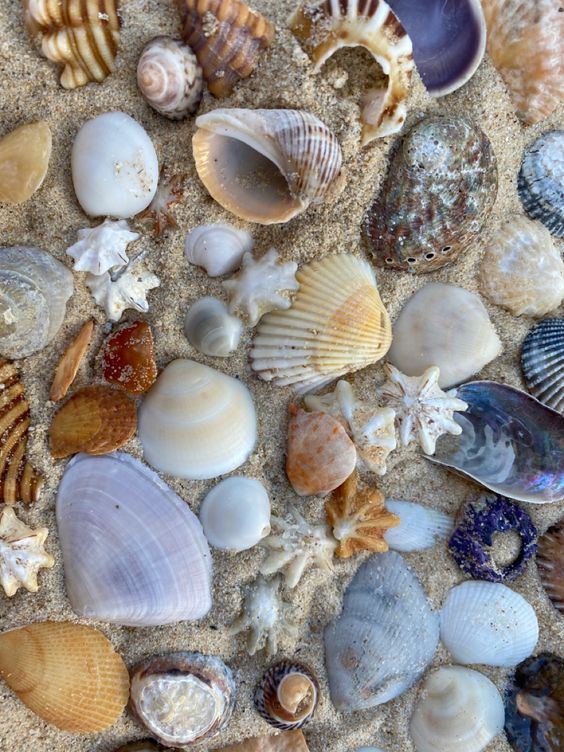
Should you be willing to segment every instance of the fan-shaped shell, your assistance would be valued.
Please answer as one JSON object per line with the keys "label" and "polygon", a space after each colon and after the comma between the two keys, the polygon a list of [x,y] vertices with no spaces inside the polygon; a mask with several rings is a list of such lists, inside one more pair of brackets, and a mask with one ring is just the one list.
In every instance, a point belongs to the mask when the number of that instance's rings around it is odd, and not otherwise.
{"label": "fan-shaped shell", "polygon": [[552,234],[558,237],[564,237],[564,160],[562,156],[564,149],[564,130],[545,132],[531,144],[525,152],[518,178],[518,193],[524,208],[528,215],[533,219],[539,220]]}
{"label": "fan-shaped shell", "polygon": [[213,224],[196,227],[187,235],[185,241],[185,254],[189,263],[203,267],[210,277],[215,277],[236,271],[239,267],[245,253],[251,251],[254,244],[250,233],[228,224]]}
{"label": "fan-shaped shell", "polygon": [[230,314],[225,303],[216,298],[206,297],[195,302],[187,312],[184,322],[184,332],[191,345],[202,354],[218,357],[226,357],[237,349],[243,329],[243,325],[240,319]]}
{"label": "fan-shaped shell", "polygon": [[558,611],[564,615],[564,518],[550,528],[539,538],[538,550],[536,560],[539,576],[547,594]]}
{"label": "fan-shaped shell", "polygon": [[386,508],[393,514],[399,516],[399,525],[392,527],[385,531],[384,538],[389,547],[397,551],[408,552],[430,548],[438,542],[447,539],[454,528],[454,521],[449,515],[434,509],[409,501],[386,499]]}
{"label": "fan-shaped shell", "polygon": [[271,725],[282,730],[300,728],[312,719],[319,701],[319,682],[309,667],[287,660],[283,660],[270,668],[263,676],[255,691],[254,700],[255,706],[261,717]]}
{"label": "fan-shaped shell", "polygon": [[18,127],[0,139],[0,203],[21,204],[30,198],[41,186],[47,173],[52,147],[52,136],[50,128],[47,122],[41,121],[36,123],[26,124]]}
{"label": "fan-shaped shell", "polygon": [[344,254],[322,258],[303,267],[296,274],[300,287],[291,306],[287,311],[272,312],[263,317],[258,327],[251,352],[251,365],[262,379],[275,382],[278,386],[295,385],[301,392],[322,386],[345,374],[361,369],[381,359],[391,345],[391,324],[377,289],[375,275],[367,262],[351,255]]}
{"label": "fan-shaped shell", "polygon": [[101,458],[80,454],[68,464],[58,489],[57,502],[57,522],[64,563],[67,592],[73,609],[82,617],[132,626],[153,626],[200,618],[211,608],[211,556],[199,522],[187,505],[152,471],[129,455],[116,453]]}
{"label": "fan-shaped shell", "polygon": [[542,403],[564,415],[564,318],[556,318],[543,320],[530,330],[523,343],[521,357],[521,363],[528,390]]}
{"label": "fan-shaped shell", "polygon": [[323,201],[339,177],[342,163],[341,149],[334,133],[321,121],[309,112],[294,110],[255,110],[235,109],[218,109],[197,118],[196,125],[198,129],[193,138],[193,151],[198,175],[213,198],[226,209],[242,219],[263,224],[283,223],[307,209],[310,204]]}

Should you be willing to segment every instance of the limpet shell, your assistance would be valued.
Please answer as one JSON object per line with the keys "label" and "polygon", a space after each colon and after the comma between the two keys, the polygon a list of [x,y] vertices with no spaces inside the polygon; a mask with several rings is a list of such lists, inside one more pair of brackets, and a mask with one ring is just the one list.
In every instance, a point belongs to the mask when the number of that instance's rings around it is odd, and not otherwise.
{"label": "limpet shell", "polygon": [[52,147],[52,136],[50,128],[47,122],[42,121],[34,123],[21,125],[0,139],[0,203],[21,204],[30,198],[41,186],[47,173]]}
{"label": "limpet shell", "polygon": [[521,363],[527,388],[531,394],[544,404],[564,415],[564,318],[555,318],[542,320],[530,330],[523,343],[521,355]]}
{"label": "limpet shell", "polygon": [[555,237],[564,237],[564,159],[562,155],[564,151],[564,130],[545,132],[533,142],[525,152],[519,174],[517,187],[520,199],[527,214],[533,219],[538,219]]}
{"label": "limpet shell", "polygon": [[312,719],[319,701],[319,683],[310,668],[300,663],[287,660],[283,660],[270,668],[263,676],[255,692],[254,703],[258,712],[270,725],[283,730],[300,728]]}

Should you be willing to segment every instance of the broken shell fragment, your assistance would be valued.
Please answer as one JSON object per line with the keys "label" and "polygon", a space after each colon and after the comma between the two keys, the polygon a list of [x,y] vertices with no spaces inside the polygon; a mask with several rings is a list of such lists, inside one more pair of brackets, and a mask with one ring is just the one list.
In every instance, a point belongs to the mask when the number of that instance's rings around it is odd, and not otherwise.
{"label": "broken shell fragment", "polygon": [[229,224],[200,225],[187,234],[185,241],[185,254],[189,263],[203,267],[210,277],[215,277],[236,271],[239,267],[245,253],[250,252],[254,245],[252,237],[247,231],[241,230]]}
{"label": "broken shell fragment", "polygon": [[301,730],[286,730],[280,734],[271,736],[266,735],[246,739],[242,742],[231,745],[214,750],[211,752],[309,752],[309,748]]}
{"label": "broken shell fragment", "polygon": [[319,684],[315,676],[307,666],[287,660],[283,660],[273,666],[265,673],[256,689],[254,697],[254,703],[258,712],[268,723],[276,728],[284,730],[300,728],[312,719],[319,701]]}
{"label": "broken shell fragment", "polygon": [[525,211],[533,219],[539,220],[549,231],[553,235],[557,237],[564,237],[564,167],[562,157],[564,146],[564,130],[545,132],[529,146],[525,152],[518,178],[518,193]]}
{"label": "broken shell fragment", "polygon": [[152,332],[148,323],[144,321],[137,321],[120,328],[114,332],[103,345],[102,352],[102,366],[104,379],[110,383],[120,387],[130,394],[137,395],[145,393],[154,383],[158,375],[154,352],[154,344]]}
{"label": "broken shell fragment", "polygon": [[142,254],[116,272],[108,272],[98,275],[87,273],[86,278],[86,283],[96,303],[105,310],[106,315],[110,321],[115,322],[120,320],[125,310],[130,309],[143,313],[147,313],[149,309],[147,294],[151,290],[160,286],[160,280],[156,275],[144,268]]}
{"label": "broken shell fragment", "polygon": [[84,323],[76,337],[65,351],[57,366],[49,395],[51,400],[55,401],[59,401],[65,397],[74,380],[86,352],[90,344],[94,327],[94,321],[90,320]]}
{"label": "broken shell fragment", "polygon": [[5,203],[18,205],[29,199],[41,186],[47,173],[52,147],[52,135],[49,125],[44,120],[36,123],[22,125],[0,139],[0,203]]}
{"label": "broken shell fragment", "polygon": [[4,507],[0,515],[0,584],[8,597],[12,597],[21,587],[33,593],[39,590],[38,578],[39,570],[43,568],[51,568],[54,564],[54,558],[45,551],[44,544],[49,532],[47,528],[32,529],[20,521],[11,507]]}
{"label": "broken shell fragment", "polygon": [[221,300],[211,297],[205,297],[195,302],[187,312],[184,322],[184,333],[191,345],[202,354],[215,357],[226,357],[237,349],[243,329],[243,325],[240,319],[228,312],[227,307]]}
{"label": "broken shell fragment", "polygon": [[89,272],[95,275],[101,275],[113,268],[119,268],[128,263],[129,259],[126,252],[127,246],[139,238],[139,233],[131,232],[126,220],[114,221],[107,219],[99,225],[93,228],[89,227],[78,231],[78,242],[66,249],[66,253],[74,259],[74,271]]}
{"label": "broken shell fragment", "polygon": [[521,363],[524,376],[529,392],[541,402],[551,408],[564,415],[564,318],[543,319],[530,330],[523,343],[521,355]]}
{"label": "broken shell fragment", "polygon": [[537,568],[541,581],[546,592],[555,607],[560,613],[564,615],[564,518],[548,529],[539,539],[536,560]]}

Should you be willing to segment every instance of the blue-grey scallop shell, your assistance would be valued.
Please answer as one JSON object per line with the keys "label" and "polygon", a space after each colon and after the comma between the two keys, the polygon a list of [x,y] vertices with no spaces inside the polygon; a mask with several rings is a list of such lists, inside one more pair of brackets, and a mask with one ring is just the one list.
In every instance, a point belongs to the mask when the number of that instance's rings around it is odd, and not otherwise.
{"label": "blue-grey scallop shell", "polygon": [[527,388],[538,400],[564,415],[564,318],[554,318],[543,320],[532,328],[523,342],[521,362]]}
{"label": "blue-grey scallop shell", "polygon": [[493,206],[497,193],[497,164],[489,139],[474,123],[463,116],[428,116],[413,127],[403,139],[391,161],[389,170],[378,195],[368,210],[363,223],[364,235],[377,265],[419,273],[431,272],[455,260],[472,241],[482,228]]}
{"label": "blue-grey scallop shell", "polygon": [[552,234],[558,237],[564,237],[564,130],[546,132],[535,140],[525,152],[518,179],[518,192],[524,208],[529,216],[542,222]]}

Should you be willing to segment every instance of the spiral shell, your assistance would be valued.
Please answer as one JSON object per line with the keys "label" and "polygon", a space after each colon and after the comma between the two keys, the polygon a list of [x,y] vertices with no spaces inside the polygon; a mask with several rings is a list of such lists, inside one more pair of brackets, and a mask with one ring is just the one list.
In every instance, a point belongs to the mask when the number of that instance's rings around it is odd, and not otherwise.
{"label": "spiral shell", "polygon": [[197,301],[191,306],[186,315],[184,325],[184,332],[191,345],[202,354],[218,357],[226,357],[238,347],[243,328],[243,324],[237,317],[230,314],[225,304],[217,298],[206,297]]}
{"label": "spiral shell", "polygon": [[315,676],[309,668],[302,664],[284,660],[270,668],[263,676],[255,692],[254,702],[258,712],[270,725],[283,730],[300,728],[313,718],[319,699],[319,685]]}
{"label": "spiral shell", "polygon": [[237,270],[241,264],[244,254],[251,251],[254,245],[252,237],[247,231],[241,230],[229,224],[211,224],[197,227],[187,234],[185,241],[185,254],[189,263],[203,267],[210,277],[217,277]]}
{"label": "spiral shell", "polygon": [[41,186],[47,173],[52,147],[52,135],[49,125],[44,121],[27,124],[18,127],[0,139],[0,203],[20,204],[29,199]]}

